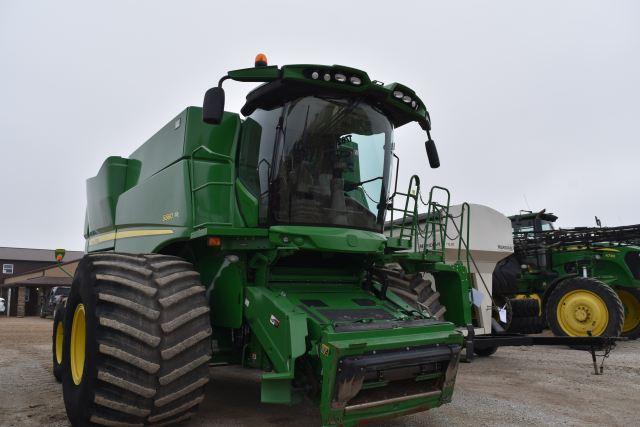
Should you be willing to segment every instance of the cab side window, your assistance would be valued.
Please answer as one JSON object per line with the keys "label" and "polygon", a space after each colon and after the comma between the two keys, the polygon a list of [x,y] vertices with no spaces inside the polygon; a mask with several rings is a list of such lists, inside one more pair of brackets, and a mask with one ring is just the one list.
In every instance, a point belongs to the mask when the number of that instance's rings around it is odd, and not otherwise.
{"label": "cab side window", "polygon": [[261,130],[261,126],[251,118],[247,118],[242,125],[242,134],[239,151],[238,162],[238,175],[240,179],[250,192],[255,195],[259,194],[259,180],[257,168],[260,148]]}
{"label": "cab side window", "polygon": [[[266,171],[272,160],[273,150],[276,136],[277,126],[281,113],[281,107],[270,111],[258,109],[243,122],[241,130],[241,136],[238,157],[238,176],[241,181],[254,196],[258,197],[262,191],[265,191],[268,183],[264,182],[260,183],[261,174],[263,181],[266,180]],[[263,159],[268,163],[263,167],[260,163]],[[261,170],[260,175],[258,170],[259,164]]]}

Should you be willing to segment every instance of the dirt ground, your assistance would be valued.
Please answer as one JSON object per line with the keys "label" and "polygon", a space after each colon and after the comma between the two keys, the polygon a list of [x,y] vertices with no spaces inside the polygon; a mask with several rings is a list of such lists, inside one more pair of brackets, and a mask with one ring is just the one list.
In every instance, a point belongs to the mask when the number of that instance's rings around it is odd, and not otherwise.
{"label": "dirt ground", "polygon": [[[640,417],[640,341],[620,343],[605,363],[604,375],[594,376],[589,353],[558,347],[501,348],[494,356],[461,365],[452,403],[427,412],[388,421],[380,426],[525,425],[592,425],[627,426],[638,425]],[[0,316],[0,426],[68,426],[60,387],[51,373],[51,320],[36,318],[17,319]],[[259,381],[257,376],[239,368],[212,368],[205,400],[197,417],[184,425],[191,426],[319,425],[318,413],[310,403],[289,407],[259,403]]]}

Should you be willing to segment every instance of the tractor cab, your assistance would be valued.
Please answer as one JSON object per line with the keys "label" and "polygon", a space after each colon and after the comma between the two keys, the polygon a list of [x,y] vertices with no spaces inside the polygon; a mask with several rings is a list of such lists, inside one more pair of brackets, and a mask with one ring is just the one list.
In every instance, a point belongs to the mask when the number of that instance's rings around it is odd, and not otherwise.
{"label": "tractor cab", "polygon": [[547,213],[544,209],[539,212],[523,211],[519,214],[508,217],[511,220],[514,233],[535,233],[555,230],[554,224],[558,217],[551,213]]}
{"label": "tractor cab", "polygon": [[526,265],[528,270],[541,274],[546,274],[547,267],[551,265],[551,259],[550,254],[545,248],[540,246],[538,242],[541,233],[549,232],[555,230],[554,224],[558,217],[552,213],[548,213],[544,209],[538,212],[522,211],[517,215],[510,216],[513,230],[514,241],[521,250],[516,250],[515,256],[519,264],[522,266]]}

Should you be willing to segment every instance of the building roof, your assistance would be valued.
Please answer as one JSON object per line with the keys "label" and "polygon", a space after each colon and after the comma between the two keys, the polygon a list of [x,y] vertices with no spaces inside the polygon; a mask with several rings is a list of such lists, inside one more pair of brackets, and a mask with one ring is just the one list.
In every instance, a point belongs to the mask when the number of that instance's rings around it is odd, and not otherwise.
{"label": "building roof", "polygon": [[[42,267],[20,274],[5,277],[3,282],[0,287],[19,286],[37,286],[41,285],[48,286],[57,286],[70,284],[76,269],[80,261],[76,260],[58,264],[51,264],[46,267]],[[57,279],[66,279],[61,281]],[[31,279],[39,279],[34,281]]]}
{"label": "building roof", "polygon": [[[0,247],[0,259],[6,260],[25,261],[55,262],[55,250],[49,249],[17,248],[11,247]],[[81,251],[66,251],[64,261],[71,261],[79,259],[85,254]]]}
{"label": "building roof", "polygon": [[38,277],[34,277],[27,279],[20,280],[16,282],[0,284],[0,287],[13,287],[17,286],[38,287],[70,286],[71,286],[72,282],[72,277],[63,277],[41,276]]}

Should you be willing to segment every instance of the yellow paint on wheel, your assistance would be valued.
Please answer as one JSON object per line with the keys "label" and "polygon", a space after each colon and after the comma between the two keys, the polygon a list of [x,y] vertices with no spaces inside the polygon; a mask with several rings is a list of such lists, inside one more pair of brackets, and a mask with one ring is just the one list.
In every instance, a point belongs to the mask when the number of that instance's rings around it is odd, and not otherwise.
{"label": "yellow paint on wheel", "polygon": [[72,322],[72,326],[70,342],[70,357],[71,373],[74,384],[79,385],[82,381],[85,362],[86,332],[86,322],[85,309],[83,304],[78,304],[75,310]]}
{"label": "yellow paint on wheel", "polygon": [[589,330],[593,336],[602,335],[606,329],[609,321],[609,313],[605,301],[595,293],[587,290],[582,289],[569,292],[562,296],[557,307],[557,317],[558,323],[564,332],[569,336],[588,336]]}
{"label": "yellow paint on wheel", "polygon": [[624,333],[629,332],[633,330],[640,325],[640,301],[631,293],[623,289],[618,289],[617,293],[623,305],[625,314],[623,326],[622,331]]}
{"label": "yellow paint on wheel", "polygon": [[55,352],[56,362],[59,364],[63,363],[62,362],[63,336],[63,323],[59,321],[56,327],[55,348]]}

